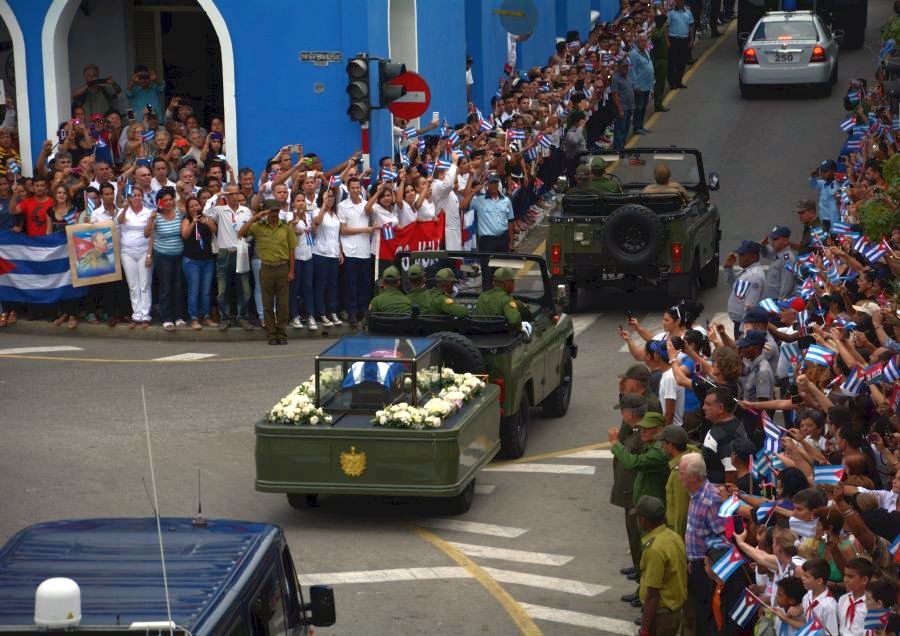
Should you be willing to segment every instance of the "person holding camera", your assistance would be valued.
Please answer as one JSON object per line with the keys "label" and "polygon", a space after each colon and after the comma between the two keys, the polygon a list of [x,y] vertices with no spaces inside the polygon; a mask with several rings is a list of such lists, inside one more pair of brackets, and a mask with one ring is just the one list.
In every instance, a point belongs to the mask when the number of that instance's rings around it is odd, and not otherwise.
{"label": "person holding camera", "polygon": [[122,89],[111,77],[99,78],[99,67],[95,64],[89,64],[84,69],[82,74],[86,83],[72,92],[72,101],[76,104],[82,106],[87,117],[97,114],[103,116],[112,109],[114,101],[121,94]]}
{"label": "person holding camera", "polygon": [[159,113],[163,112],[162,105],[162,98],[165,88],[164,82],[157,80],[156,72],[143,65],[136,65],[125,93],[129,100],[131,109],[135,112],[144,112]]}

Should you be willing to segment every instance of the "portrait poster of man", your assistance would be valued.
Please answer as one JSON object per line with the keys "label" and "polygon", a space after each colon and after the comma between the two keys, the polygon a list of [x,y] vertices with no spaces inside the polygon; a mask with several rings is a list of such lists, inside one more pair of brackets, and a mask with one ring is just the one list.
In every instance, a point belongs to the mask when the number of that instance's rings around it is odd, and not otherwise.
{"label": "portrait poster of man", "polygon": [[98,224],[77,224],[66,227],[68,254],[73,288],[121,280],[122,276],[119,239],[118,233],[112,221]]}

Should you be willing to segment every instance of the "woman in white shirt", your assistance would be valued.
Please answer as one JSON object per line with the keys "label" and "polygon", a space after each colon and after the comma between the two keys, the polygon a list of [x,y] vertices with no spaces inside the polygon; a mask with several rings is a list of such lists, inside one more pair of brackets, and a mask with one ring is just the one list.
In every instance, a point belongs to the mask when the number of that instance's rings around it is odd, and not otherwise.
{"label": "woman in white shirt", "polygon": [[395,195],[396,197],[395,208],[399,221],[399,226],[402,228],[417,220],[417,216],[413,206],[417,195],[413,185],[408,184],[397,189]]}
{"label": "woman in white shirt", "polygon": [[316,330],[313,282],[314,276],[313,253],[313,247],[315,240],[312,224],[313,219],[317,211],[315,205],[309,206],[305,195],[301,192],[294,196],[292,204],[293,217],[287,222],[292,225],[297,236],[297,246],[294,251],[295,267],[290,296],[290,311],[293,318],[291,324],[292,328],[300,329],[304,326],[300,314],[300,300],[307,314],[309,329]]}
{"label": "woman in white shirt", "polygon": [[[380,228],[389,225],[396,227],[399,223],[398,217],[393,210],[394,193],[392,183],[382,183],[368,200],[365,207],[365,211],[370,217],[372,223]],[[372,256],[376,255],[380,247],[380,241],[383,236],[383,229],[372,233],[370,245]],[[383,267],[387,267],[390,263],[385,263]]]}
{"label": "woman in white shirt", "polygon": [[[335,197],[335,189],[328,189],[323,195],[318,213],[312,221],[315,234],[315,242],[312,248],[312,258],[314,273],[314,299],[315,311],[310,313],[309,325],[311,329],[315,329],[316,321],[314,316],[319,316],[318,320],[325,326],[341,325],[343,321],[329,319],[329,315],[336,319],[337,312],[339,285],[338,275],[340,266],[343,262],[343,257],[340,240],[340,228],[341,224],[336,212]],[[326,305],[326,290],[328,295]]]}
{"label": "woman in white shirt", "polygon": [[433,221],[437,213],[433,202],[431,188],[432,179],[419,176],[416,180],[416,191],[417,195],[413,207],[416,211],[418,221]]}
{"label": "woman in white shirt", "polygon": [[151,291],[153,268],[152,251],[152,238],[145,237],[145,230],[153,210],[143,206],[143,190],[138,186],[133,186],[132,190],[117,218],[120,230],[121,261],[128,285],[132,309],[131,330],[139,324],[146,329],[150,326]]}

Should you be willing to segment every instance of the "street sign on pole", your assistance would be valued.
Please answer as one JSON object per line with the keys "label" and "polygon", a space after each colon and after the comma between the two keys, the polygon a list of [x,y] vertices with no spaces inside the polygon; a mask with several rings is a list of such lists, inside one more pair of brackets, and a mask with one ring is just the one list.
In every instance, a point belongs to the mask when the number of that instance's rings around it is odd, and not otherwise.
{"label": "street sign on pole", "polygon": [[389,111],[395,116],[405,119],[413,119],[425,113],[430,105],[431,94],[427,82],[417,73],[408,71],[390,80],[390,84],[404,87],[407,91],[403,96],[391,102],[388,106]]}
{"label": "street sign on pole", "polygon": [[532,0],[504,0],[500,8],[493,11],[499,16],[502,27],[509,33],[513,35],[520,36],[533,33],[537,20],[537,8]]}

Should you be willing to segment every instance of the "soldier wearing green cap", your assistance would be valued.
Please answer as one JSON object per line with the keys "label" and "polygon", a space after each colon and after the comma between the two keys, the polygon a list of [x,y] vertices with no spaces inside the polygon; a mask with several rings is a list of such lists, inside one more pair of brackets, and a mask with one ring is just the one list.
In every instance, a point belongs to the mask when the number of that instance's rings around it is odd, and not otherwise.
{"label": "soldier wearing green cap", "polygon": [[513,272],[509,268],[501,267],[493,271],[493,288],[480,294],[478,298],[473,312],[474,316],[504,316],[512,329],[516,331],[522,329],[523,325],[521,306],[511,295],[515,285]]}
{"label": "soldier wearing green cap", "polygon": [[411,314],[411,304],[409,299],[400,289],[401,276],[399,271],[395,266],[390,266],[383,271],[382,278],[382,291],[370,302],[369,309],[369,313],[404,314]]}
{"label": "soldier wearing green cap", "polygon": [[429,313],[428,309],[431,303],[432,290],[426,288],[426,281],[425,272],[421,265],[412,264],[407,271],[407,276],[410,286],[407,296],[412,306],[419,307],[419,314]]}
{"label": "soldier wearing green cap", "polygon": [[576,172],[577,186],[569,192],[577,194],[590,194],[621,193],[622,189],[619,183],[610,178],[606,174],[606,163],[602,157],[594,157],[589,164],[582,164],[577,167]]}
{"label": "soldier wearing green cap", "polygon": [[448,268],[442,268],[435,274],[436,289],[431,290],[430,303],[427,313],[435,315],[446,315],[456,317],[468,317],[468,310],[464,306],[456,303],[451,295],[457,279],[452,269]]}
{"label": "soldier wearing green cap", "polygon": [[640,565],[640,585],[639,594],[643,607],[640,634],[653,634],[657,636],[676,636],[680,632],[682,608],[687,599],[687,561],[685,544],[680,536],[665,525],[666,512],[664,503],[656,497],[644,496],[636,502],[636,514],[643,533],[642,553]]}
{"label": "soldier wearing green cap", "polygon": [[624,467],[636,471],[632,494],[635,504],[643,495],[650,495],[665,501],[665,488],[669,470],[668,463],[669,459],[663,450],[660,442],[656,440],[656,436],[665,425],[665,418],[661,413],[647,412],[637,424],[644,447],[639,453],[629,452],[622,443],[618,441],[618,435],[614,428],[609,431],[609,440],[614,443],[610,450],[613,455]]}

